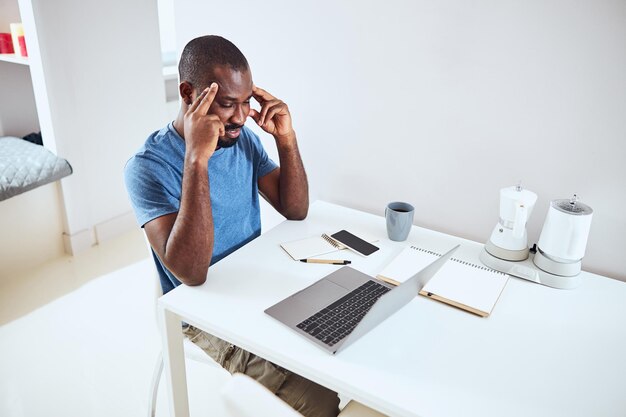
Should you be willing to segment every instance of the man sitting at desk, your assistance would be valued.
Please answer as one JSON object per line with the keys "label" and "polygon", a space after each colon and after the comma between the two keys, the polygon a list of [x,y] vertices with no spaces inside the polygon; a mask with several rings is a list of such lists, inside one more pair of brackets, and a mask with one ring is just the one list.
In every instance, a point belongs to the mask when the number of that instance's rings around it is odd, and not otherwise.
{"label": "man sitting at desk", "polygon": [[[125,169],[126,186],[139,223],[144,229],[150,243],[164,293],[183,283],[189,285],[199,285],[205,282],[210,266],[260,235],[259,193],[287,219],[300,220],[306,217],[308,209],[308,185],[289,111],[286,104],[254,85],[247,60],[234,44],[220,36],[204,36],[192,40],[184,48],[179,65],[181,108],[176,120],[150,135],[144,145],[128,162]],[[305,416],[337,416],[339,402],[337,394],[237,347],[189,325],[184,331],[188,337],[231,373],[242,372],[256,379]],[[274,137],[280,160],[280,167],[269,158],[256,135],[243,124],[249,116],[264,130]],[[260,104],[260,110],[252,109],[250,103],[252,97]]]}

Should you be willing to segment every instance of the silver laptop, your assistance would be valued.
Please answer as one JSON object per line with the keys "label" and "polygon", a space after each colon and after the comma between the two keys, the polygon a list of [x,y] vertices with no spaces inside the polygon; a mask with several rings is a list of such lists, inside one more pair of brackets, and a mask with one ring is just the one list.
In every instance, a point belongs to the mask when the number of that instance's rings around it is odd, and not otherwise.
{"label": "silver laptop", "polygon": [[375,327],[411,301],[461,245],[457,245],[449,251],[398,286],[394,286],[349,267],[344,267],[330,274],[308,287],[298,292],[265,310],[266,313],[293,329],[325,350],[334,354],[350,344]]}

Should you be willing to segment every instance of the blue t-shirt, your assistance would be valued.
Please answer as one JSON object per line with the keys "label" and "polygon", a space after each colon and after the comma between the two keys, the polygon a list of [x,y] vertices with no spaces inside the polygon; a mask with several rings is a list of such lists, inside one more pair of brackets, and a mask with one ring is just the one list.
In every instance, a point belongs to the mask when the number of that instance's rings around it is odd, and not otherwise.
{"label": "blue t-shirt", "polygon": [[[239,141],[232,147],[218,149],[208,161],[208,171],[214,228],[214,245],[211,264],[213,264],[260,235],[261,227],[258,187],[257,180],[277,168],[277,164],[269,158],[256,135],[244,125],[241,131]],[[125,183],[138,223],[142,227],[148,222],[161,216],[179,211],[182,188],[182,179],[185,151],[185,142],[171,124],[150,135],[145,143],[127,163],[125,169]],[[160,276],[163,294],[181,284],[153,252],[153,256]]]}

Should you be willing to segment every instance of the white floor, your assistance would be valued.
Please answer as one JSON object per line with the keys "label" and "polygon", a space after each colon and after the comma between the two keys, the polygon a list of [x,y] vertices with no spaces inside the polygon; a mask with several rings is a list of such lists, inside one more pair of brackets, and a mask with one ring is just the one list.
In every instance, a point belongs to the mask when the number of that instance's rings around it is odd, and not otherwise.
{"label": "white floor", "polygon": [[147,392],[154,364],[160,348],[154,316],[154,281],[142,234],[137,230],[93,248],[75,257],[64,257],[3,283],[0,289],[0,416],[12,417],[69,416],[143,416],[146,410]]}
{"label": "white floor", "polygon": [[[0,280],[0,417],[15,417],[61,416],[66,417],[138,417],[146,414],[149,385],[160,346],[154,314],[154,275],[142,232],[138,229],[96,246],[74,257],[66,256],[20,275]],[[266,230],[283,219],[263,205],[263,225]],[[160,397],[158,415],[167,415],[167,405]]]}

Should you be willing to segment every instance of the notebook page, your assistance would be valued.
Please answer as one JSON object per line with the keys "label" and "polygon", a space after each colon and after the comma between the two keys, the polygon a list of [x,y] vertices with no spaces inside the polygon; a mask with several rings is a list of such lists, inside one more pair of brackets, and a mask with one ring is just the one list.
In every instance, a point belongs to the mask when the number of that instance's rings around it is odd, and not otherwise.
{"label": "notebook page", "polygon": [[436,255],[429,253],[415,251],[412,246],[410,246],[403,249],[403,251],[399,254],[379,273],[377,277],[392,283],[397,284],[405,281],[438,258]]}
{"label": "notebook page", "polygon": [[295,260],[305,259],[329,253],[331,253],[340,249],[340,247],[333,246],[332,244],[321,236],[316,236],[283,243],[280,246]]}
{"label": "notebook page", "polygon": [[442,268],[426,285],[421,292],[435,294],[441,297],[472,308],[486,314],[490,314],[498,299],[508,280],[508,276],[503,274],[480,269],[449,260]]}
{"label": "notebook page", "polygon": [[[493,309],[508,280],[508,275],[490,269],[481,265],[469,263],[452,257],[426,285],[420,293],[438,300],[483,316],[488,316]],[[399,283],[404,281],[439,257],[439,254],[413,246],[408,246],[397,257],[378,274],[378,278],[391,282]]]}

